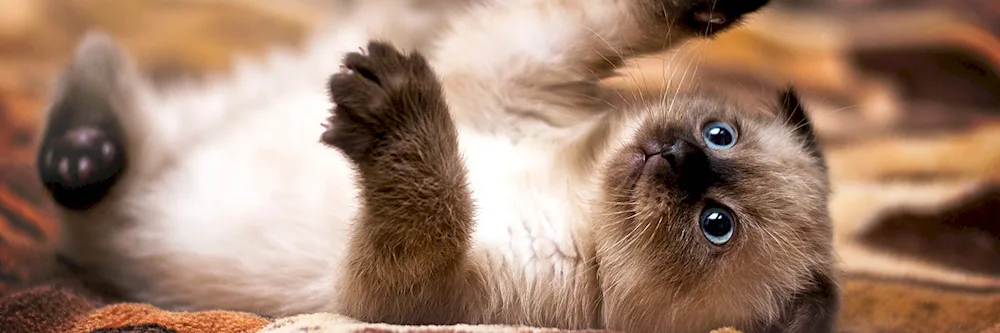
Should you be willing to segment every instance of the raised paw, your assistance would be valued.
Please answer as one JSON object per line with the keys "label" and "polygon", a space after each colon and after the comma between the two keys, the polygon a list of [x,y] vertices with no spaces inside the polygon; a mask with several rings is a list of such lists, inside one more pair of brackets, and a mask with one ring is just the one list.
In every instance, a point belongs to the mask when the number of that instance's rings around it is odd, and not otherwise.
{"label": "raised paw", "polygon": [[95,124],[78,126],[65,131],[54,131],[46,136],[39,151],[37,167],[40,178],[57,203],[69,209],[80,210],[89,208],[101,200],[121,174],[125,167],[125,159],[122,138],[118,129],[113,126],[100,126]]}
{"label": "raised paw", "polygon": [[425,58],[419,53],[404,54],[391,45],[383,42],[373,41],[368,44],[366,51],[350,53],[345,56],[341,71],[330,78],[328,86],[334,106],[326,131],[322,134],[322,141],[341,150],[351,159],[358,163],[366,162],[396,142],[410,140],[411,135],[421,136],[429,127],[448,126],[450,121],[439,82]]}
{"label": "raised paw", "polygon": [[748,14],[755,12],[770,2],[770,0],[658,0],[667,2],[668,9],[673,9],[675,13],[681,13],[677,21],[685,28],[695,34],[707,36],[711,36],[729,28],[741,21]]}

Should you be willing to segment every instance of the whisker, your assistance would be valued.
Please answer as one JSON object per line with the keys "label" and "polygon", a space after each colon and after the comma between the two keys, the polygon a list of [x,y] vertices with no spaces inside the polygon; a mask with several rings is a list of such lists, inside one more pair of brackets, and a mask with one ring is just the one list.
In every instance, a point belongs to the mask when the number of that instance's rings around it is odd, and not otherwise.
{"label": "whisker", "polygon": [[[602,41],[618,58],[619,62],[615,62],[609,59],[605,56],[603,52],[594,51],[611,66],[608,67],[613,68],[617,67],[619,63],[623,63],[625,58],[610,42],[599,33],[588,27],[585,27],[588,31]],[[633,89],[632,91],[633,95],[633,98],[642,99],[642,94],[641,90],[637,91]],[[635,78],[631,71],[628,73],[632,80],[634,84],[638,85],[639,83]],[[639,94],[638,96],[634,95],[637,93]]]}

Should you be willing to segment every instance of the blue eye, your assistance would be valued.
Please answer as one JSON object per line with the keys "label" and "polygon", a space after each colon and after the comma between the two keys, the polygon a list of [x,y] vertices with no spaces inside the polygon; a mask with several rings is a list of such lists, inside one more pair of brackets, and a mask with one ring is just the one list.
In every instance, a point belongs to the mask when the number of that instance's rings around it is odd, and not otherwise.
{"label": "blue eye", "polygon": [[724,150],[732,148],[736,143],[738,136],[735,130],[729,124],[722,122],[713,122],[706,126],[703,131],[703,138],[706,144],[710,149],[717,150]]}
{"label": "blue eye", "polygon": [[731,211],[727,209],[718,207],[710,207],[702,211],[700,221],[701,228],[704,235],[710,242],[716,245],[724,245],[730,240],[734,232],[735,226],[735,220]]}

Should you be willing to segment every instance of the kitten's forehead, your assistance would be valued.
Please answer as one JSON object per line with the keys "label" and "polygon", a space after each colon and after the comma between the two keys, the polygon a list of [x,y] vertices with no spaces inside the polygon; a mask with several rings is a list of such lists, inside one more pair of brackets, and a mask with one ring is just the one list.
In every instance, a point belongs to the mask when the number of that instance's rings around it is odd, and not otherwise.
{"label": "kitten's forehead", "polygon": [[641,109],[649,120],[662,123],[658,125],[676,125],[690,127],[700,127],[707,121],[712,120],[743,123],[756,123],[765,124],[774,120],[777,114],[774,106],[766,103],[752,103],[709,93],[698,93],[696,94],[686,94],[665,98],[660,101],[648,104]]}

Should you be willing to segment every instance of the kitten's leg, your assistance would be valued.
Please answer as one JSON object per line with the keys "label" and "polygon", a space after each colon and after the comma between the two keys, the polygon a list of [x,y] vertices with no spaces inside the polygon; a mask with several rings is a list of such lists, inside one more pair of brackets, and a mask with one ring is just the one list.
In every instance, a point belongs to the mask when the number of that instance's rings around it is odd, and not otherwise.
{"label": "kitten's leg", "polygon": [[158,135],[143,117],[141,99],[142,82],[126,55],[104,33],[92,32],[84,37],[70,63],[59,78],[53,103],[48,110],[46,127],[43,133],[37,159],[37,172],[56,203],[72,211],[86,210],[100,202],[134,164],[138,154],[135,148],[141,144],[135,138],[139,136],[145,138],[144,143],[153,142]]}
{"label": "kitten's leg", "polygon": [[475,303],[469,300],[479,294],[476,273],[467,256],[474,211],[466,181],[466,171],[459,155],[457,134],[435,74],[421,54],[404,55],[388,44],[373,41],[368,45],[367,54],[351,53],[344,60],[345,71],[331,77],[329,87],[335,106],[330,128],[321,138],[324,142],[341,150],[355,165],[359,173],[362,206],[351,245],[339,301],[341,313],[365,321],[416,324],[440,324],[470,321]]}
{"label": "kitten's leg", "polygon": [[[435,68],[443,79],[446,91],[458,121],[469,121],[485,128],[494,128],[500,118],[490,115],[496,112],[515,113],[525,119],[539,119],[551,125],[562,126],[573,124],[589,111],[596,112],[606,109],[607,104],[594,98],[600,91],[596,85],[599,79],[606,77],[627,58],[668,49],[696,36],[711,36],[734,25],[745,16],[766,4],[769,0],[510,0],[494,2],[457,18],[443,36],[434,58]],[[495,105],[503,106],[500,110],[493,109]]]}

